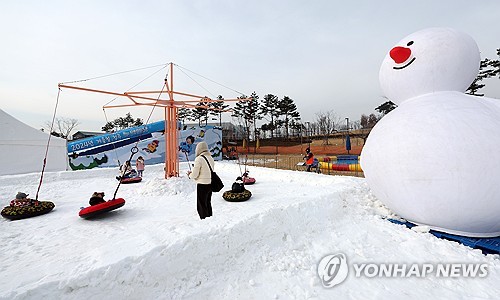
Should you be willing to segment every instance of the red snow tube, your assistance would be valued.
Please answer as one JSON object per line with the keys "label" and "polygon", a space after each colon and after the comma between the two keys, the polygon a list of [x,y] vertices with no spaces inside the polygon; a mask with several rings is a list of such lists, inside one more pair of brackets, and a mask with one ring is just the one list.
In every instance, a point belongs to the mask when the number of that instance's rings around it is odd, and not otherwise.
{"label": "red snow tube", "polygon": [[125,204],[125,200],[122,198],[118,198],[116,199],[110,200],[106,202],[91,206],[85,208],[80,210],[79,215],[79,216],[83,218],[88,219],[93,217],[110,211],[121,207]]}
{"label": "red snow tube", "polygon": [[124,184],[137,183],[142,181],[142,177],[133,177],[129,178],[125,178],[121,179],[121,183]]}
{"label": "red snow tube", "polygon": [[256,182],[255,178],[249,177],[243,177],[243,183],[246,185],[251,185],[255,183]]}

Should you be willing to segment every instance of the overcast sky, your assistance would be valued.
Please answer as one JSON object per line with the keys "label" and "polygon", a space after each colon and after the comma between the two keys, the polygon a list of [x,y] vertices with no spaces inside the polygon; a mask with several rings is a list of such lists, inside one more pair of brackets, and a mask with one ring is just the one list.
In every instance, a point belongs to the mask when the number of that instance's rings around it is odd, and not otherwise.
{"label": "overcast sky", "polygon": [[[141,0],[135,1],[16,1],[4,0],[0,5],[1,42],[0,47],[0,100],[2,109],[37,129],[51,119],[58,92],[57,83],[82,79],[171,62],[226,86],[207,87],[193,76],[183,78],[184,72],[174,71],[174,83],[186,92],[194,92],[201,87],[211,96],[220,94],[227,98],[239,96],[232,89],[248,95],[254,91],[262,98],[268,93],[293,98],[304,121],[314,121],[317,112],[332,110],[342,119],[358,120],[361,115],[375,112],[374,108],[384,102],[378,79],[379,67],[386,53],[401,39],[412,32],[429,27],[451,27],[469,34],[475,39],[481,51],[481,57],[496,58],[496,49],[500,47],[500,27],[498,21],[500,1],[494,0],[347,1],[320,0],[246,1],[235,0],[215,1],[202,0],[164,1]],[[74,118],[82,122],[77,130],[99,130],[106,120],[101,107],[113,97],[63,89],[59,98],[58,117]],[[132,74],[119,75],[79,84],[123,93],[159,68],[153,68]],[[147,118],[151,109],[106,109],[106,117],[111,120],[130,111],[134,117]],[[500,99],[500,79],[487,80],[486,96]],[[165,70],[160,70],[154,84],[148,87],[161,88]],[[151,122],[162,118],[161,111],[155,109]]]}

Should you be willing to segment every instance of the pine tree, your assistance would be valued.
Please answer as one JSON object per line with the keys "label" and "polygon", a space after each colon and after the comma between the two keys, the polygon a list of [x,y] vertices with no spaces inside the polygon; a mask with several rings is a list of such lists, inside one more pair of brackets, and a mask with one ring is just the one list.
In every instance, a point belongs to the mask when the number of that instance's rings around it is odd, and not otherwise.
{"label": "pine tree", "polygon": [[[259,100],[258,102],[259,97],[254,91],[249,98],[251,100],[246,100],[238,101],[233,109],[232,117],[238,118],[244,127],[246,132],[246,136],[248,139],[253,125],[254,134],[255,138],[257,136],[256,121],[262,119],[262,116],[258,114],[259,110]],[[237,99],[243,99],[247,98],[246,96],[242,96]]]}
{"label": "pine tree", "polygon": [[203,98],[196,104],[196,108],[191,109],[191,120],[195,121],[199,121],[198,122],[199,127],[204,121],[205,125],[206,125],[208,121],[208,111],[207,107],[209,102],[205,102]]}
{"label": "pine tree", "polygon": [[297,108],[293,100],[287,96],[284,96],[284,98],[280,100],[278,104],[279,112],[280,116],[284,118],[283,119],[281,123],[284,125],[285,129],[285,137],[288,138],[289,136],[289,128],[291,123],[293,122],[297,122],[300,118],[300,114],[297,110]]}
{"label": "pine tree", "polygon": [[127,113],[125,117],[120,117],[110,122],[107,122],[102,128],[103,131],[107,132],[111,132],[116,129],[114,128],[121,129],[125,129],[131,127],[139,126],[143,125],[143,120],[139,118],[135,119],[132,117],[130,113]]}
{"label": "pine tree", "polygon": [[[481,61],[480,66],[479,72],[477,76],[469,87],[466,91],[467,94],[478,96],[483,96],[485,95],[477,92],[485,86],[485,84],[480,82],[484,80],[492,77],[496,77],[500,78],[500,59],[497,60],[491,60],[487,58]],[[497,55],[500,58],[500,47],[497,51]]]}
{"label": "pine tree", "polygon": [[[222,102],[211,102],[209,106],[212,108],[209,112],[210,115],[217,116],[219,117],[219,126],[222,126],[222,121],[221,116],[222,118],[222,112],[228,108],[230,106]],[[217,100],[223,100],[225,99],[221,96],[223,95],[218,95]]]}
{"label": "pine tree", "polygon": [[266,131],[271,131],[271,139],[274,135],[274,132],[276,128],[275,120],[279,117],[279,110],[278,105],[279,101],[278,97],[272,94],[265,95],[260,107],[260,112],[264,118],[266,118],[269,122],[261,126],[261,130]]}

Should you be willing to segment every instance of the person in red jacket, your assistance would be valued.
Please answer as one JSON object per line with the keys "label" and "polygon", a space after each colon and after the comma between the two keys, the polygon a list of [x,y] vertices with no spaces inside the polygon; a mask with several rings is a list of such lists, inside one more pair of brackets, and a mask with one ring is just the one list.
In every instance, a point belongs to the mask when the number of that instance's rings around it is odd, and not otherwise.
{"label": "person in red jacket", "polygon": [[306,159],[306,164],[307,168],[306,171],[309,172],[311,171],[311,168],[313,164],[314,160],[314,156],[309,147],[307,148],[306,149],[306,156],[305,154],[304,159]]}

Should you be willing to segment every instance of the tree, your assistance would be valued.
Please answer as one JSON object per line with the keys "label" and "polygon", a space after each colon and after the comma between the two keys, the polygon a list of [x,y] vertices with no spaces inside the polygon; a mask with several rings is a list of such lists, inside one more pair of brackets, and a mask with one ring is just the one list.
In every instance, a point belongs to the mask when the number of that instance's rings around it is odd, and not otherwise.
{"label": "tree", "polygon": [[[79,121],[77,119],[63,118],[55,118],[54,125],[54,127],[51,133],[54,136],[63,138],[67,140],[70,136],[71,132],[79,125],[80,125]],[[49,132],[52,125],[52,122],[48,121],[44,124],[49,130]]]}
{"label": "tree", "polygon": [[360,124],[361,128],[368,128],[368,116],[367,116],[364,114],[362,114],[360,120]]}
{"label": "tree", "polygon": [[[245,114],[246,108],[247,110],[247,105],[245,100],[241,100],[236,103],[235,106],[232,111],[231,117],[236,118],[238,121],[240,126],[243,127],[244,133],[244,138],[248,138],[250,133],[249,124],[250,126],[250,121],[248,117],[249,116]],[[243,99],[248,98],[244,95],[240,96],[242,97],[237,97],[237,99]]]}
{"label": "tree", "polygon": [[102,128],[103,131],[108,132],[112,132],[117,129],[119,130],[121,129],[125,129],[131,127],[139,126],[143,125],[143,120],[139,118],[135,119],[132,117],[130,113],[127,113],[125,117],[120,117],[110,122],[107,122]]}
{"label": "tree", "polygon": [[[484,94],[480,94],[477,92],[485,86],[485,84],[481,82],[485,79],[493,77],[500,77],[500,60],[491,60],[486,58],[481,61],[478,75],[477,76],[469,87],[466,91],[467,94],[478,96],[484,96]],[[497,55],[500,59],[500,47],[497,51]]]}
{"label": "tree", "polygon": [[203,98],[196,104],[196,108],[191,109],[191,120],[195,121],[197,120],[198,121],[198,125],[201,126],[202,122],[206,122],[205,123],[206,126],[208,122],[208,109],[207,109],[209,102],[205,102]]}
{"label": "tree", "polygon": [[391,111],[397,107],[397,105],[391,101],[387,101],[385,102],[376,108],[374,109],[383,115],[385,115],[389,113]]}
{"label": "tree", "polygon": [[318,129],[319,127],[317,123],[315,122],[308,124],[308,128],[307,128],[309,132],[308,135],[313,136],[317,135],[318,133],[319,135],[319,129]]}
{"label": "tree", "polygon": [[297,107],[292,99],[287,96],[283,96],[285,97],[279,101],[278,104],[279,113],[280,117],[283,117],[283,119],[280,123],[284,125],[285,129],[285,138],[287,138],[288,140],[289,132],[289,128],[291,123],[295,123],[299,122],[300,118],[300,114],[297,110]]}
{"label": "tree", "polygon": [[[228,108],[230,106],[228,105],[221,101],[222,102],[211,102],[209,106],[212,108],[209,112],[210,115],[217,116],[219,117],[219,126],[222,126],[222,112]],[[218,95],[217,100],[223,100],[225,99],[221,96],[223,95]]]}
{"label": "tree", "polygon": [[261,120],[263,116],[259,114],[259,108],[260,106],[259,101],[259,97],[256,93],[255,90],[250,96],[249,104],[249,108],[248,112],[251,117],[252,119],[253,117],[252,123],[254,131],[254,138],[256,141],[259,136],[260,131],[257,127],[257,120]]}
{"label": "tree", "polygon": [[271,131],[271,139],[274,135],[274,131],[276,128],[275,120],[279,117],[279,110],[278,105],[279,101],[278,97],[272,94],[265,95],[260,107],[260,112],[262,115],[269,123],[264,124],[261,126],[261,130],[266,131]]}
{"label": "tree", "polygon": [[374,114],[373,113],[368,116],[368,124],[367,124],[369,128],[373,128],[379,120],[381,118],[379,118]]}
{"label": "tree", "polygon": [[292,119],[292,120],[289,125],[289,127],[292,131],[292,135],[300,137],[305,128],[303,124],[300,121],[300,119]]}
{"label": "tree", "polygon": [[361,115],[361,119],[359,120],[359,124],[361,128],[361,132],[359,136],[359,137],[363,139],[363,145],[364,145],[371,130],[380,119],[373,113],[368,116],[364,114]]}
{"label": "tree", "polygon": [[335,130],[336,124],[340,124],[340,119],[336,114],[334,111],[328,111],[326,112],[322,112],[316,113],[316,125],[320,135],[324,136],[324,144],[329,145],[329,135]]}
{"label": "tree", "polygon": [[[249,98],[251,100],[242,100],[238,101],[233,109],[233,112],[231,116],[237,118],[244,128],[246,133],[246,137],[250,139],[250,132],[253,125],[254,133],[254,137],[257,137],[256,120],[262,119],[262,116],[258,114],[259,109],[259,105],[258,96],[254,91]],[[238,97],[238,99],[244,99],[248,97],[244,96]]]}
{"label": "tree", "polygon": [[358,121],[351,122],[351,124],[350,124],[352,129],[355,130],[361,129],[362,128],[360,122],[360,120],[356,120]]}
{"label": "tree", "polygon": [[269,129],[269,124],[262,124],[260,128],[261,132],[263,133],[264,137],[266,136],[266,132],[269,131],[271,131],[272,132],[270,128]]}
{"label": "tree", "polygon": [[361,128],[365,129],[374,127],[377,122],[378,122],[380,118],[379,118],[374,114],[373,113],[368,116],[367,116],[364,114],[361,115],[360,124]]}

